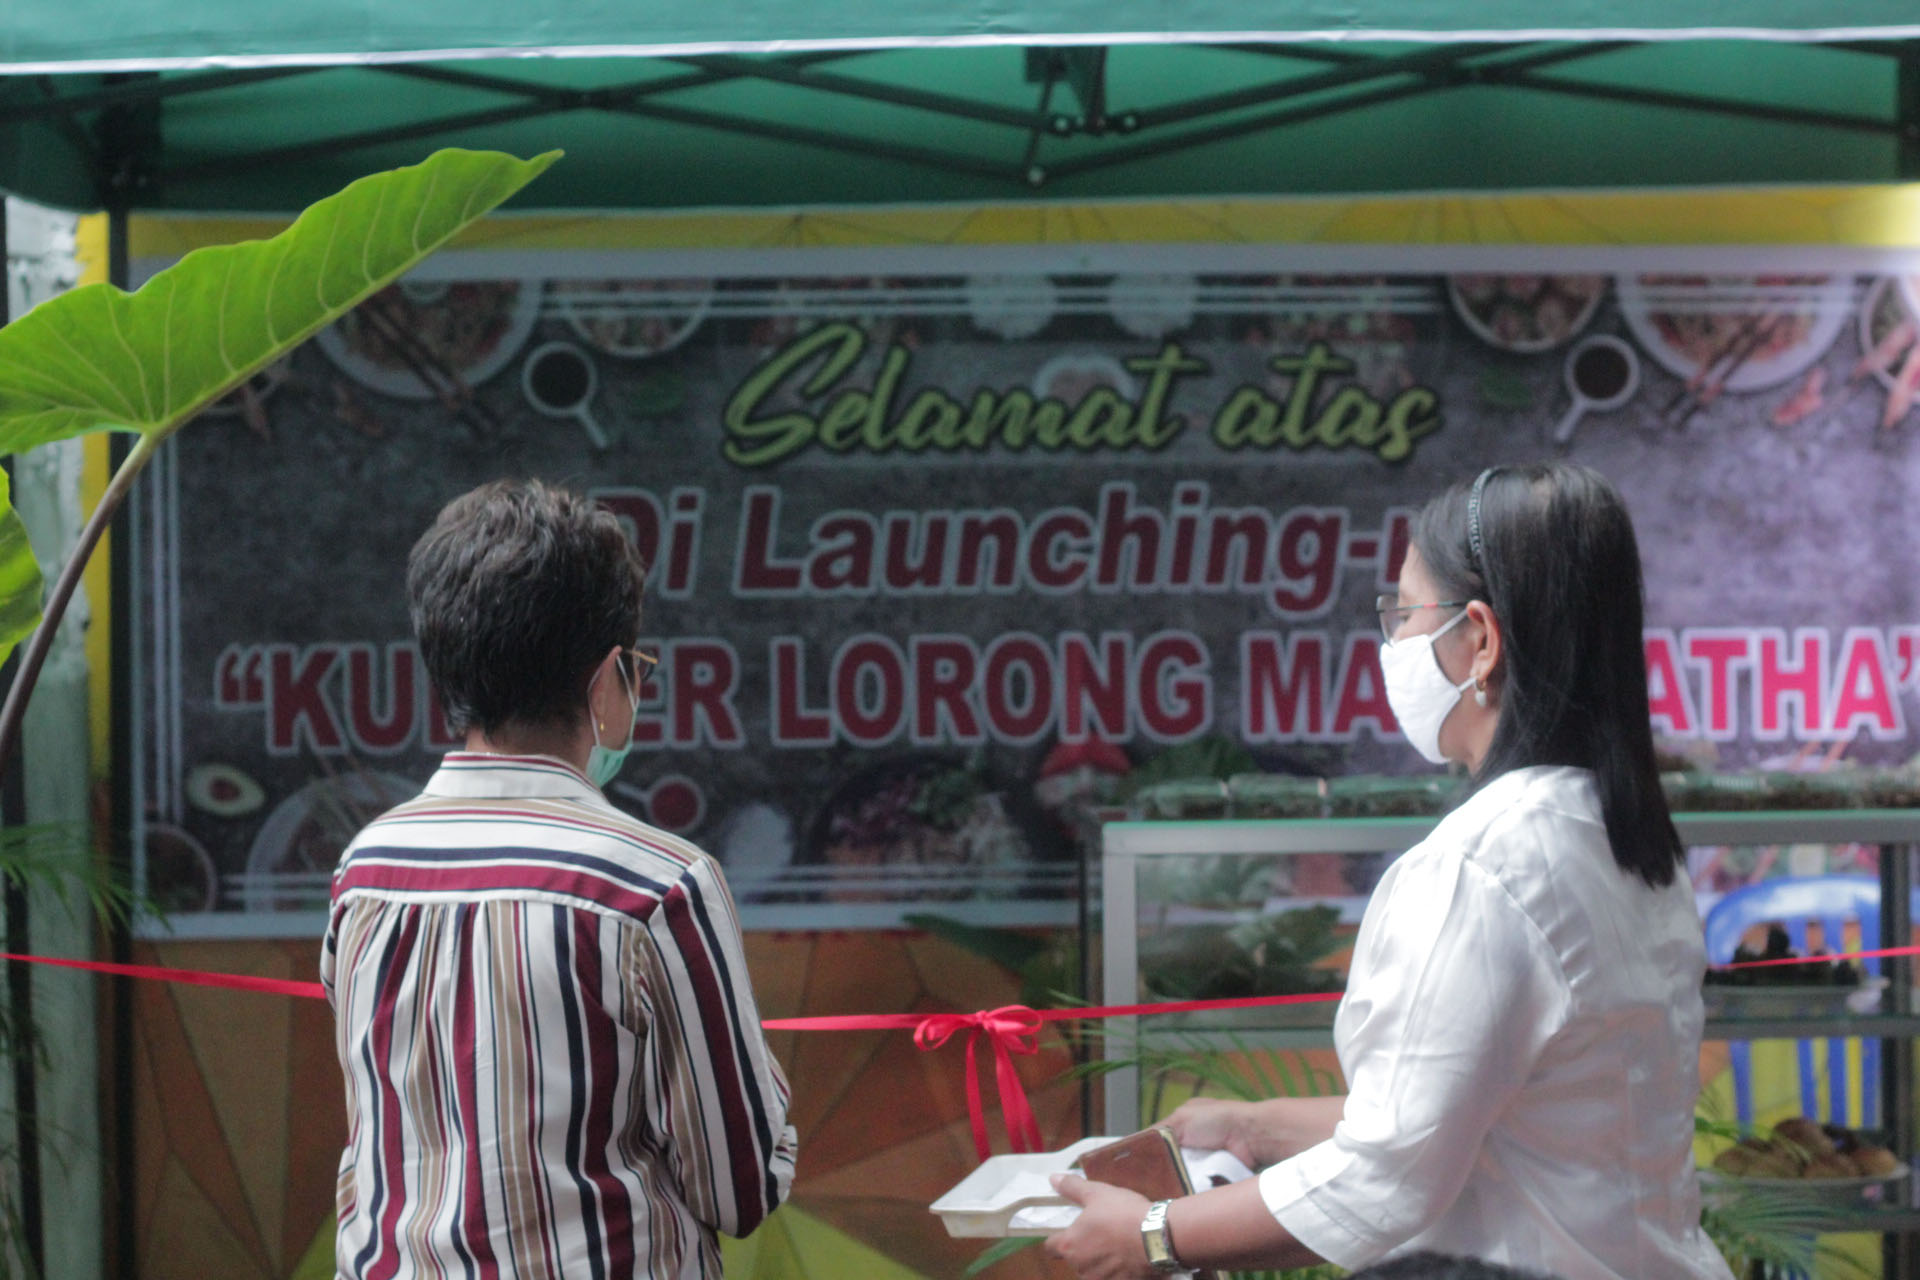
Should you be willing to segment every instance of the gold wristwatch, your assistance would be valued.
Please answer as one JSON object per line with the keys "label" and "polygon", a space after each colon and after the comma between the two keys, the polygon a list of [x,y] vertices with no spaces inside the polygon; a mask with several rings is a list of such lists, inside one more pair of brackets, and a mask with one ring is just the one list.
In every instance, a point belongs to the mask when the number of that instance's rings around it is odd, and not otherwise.
{"label": "gold wristwatch", "polygon": [[1180,1272],[1185,1270],[1175,1256],[1166,1224],[1166,1216],[1171,1201],[1162,1200],[1151,1204],[1142,1221],[1141,1232],[1148,1262],[1155,1272],[1165,1274]]}

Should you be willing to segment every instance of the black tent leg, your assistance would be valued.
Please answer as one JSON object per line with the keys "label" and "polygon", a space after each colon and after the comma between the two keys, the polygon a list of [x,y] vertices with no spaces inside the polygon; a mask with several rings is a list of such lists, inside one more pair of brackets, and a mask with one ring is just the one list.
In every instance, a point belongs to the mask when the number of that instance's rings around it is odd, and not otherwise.
{"label": "black tent leg", "polygon": [[[110,697],[111,779],[110,827],[105,844],[117,872],[131,877],[134,781],[137,758],[132,736],[132,594],[130,504],[122,506],[113,523],[110,546]],[[110,978],[112,1164],[113,1187],[108,1187],[113,1248],[108,1272],[125,1278],[137,1275],[137,1257],[133,1077],[134,1038],[131,979]],[[108,210],[108,272],[111,283],[126,289],[130,275],[127,208],[123,203]],[[120,915],[109,927],[110,958],[117,963],[131,963],[131,919]],[[110,465],[116,469],[132,446],[130,434],[110,433]]]}

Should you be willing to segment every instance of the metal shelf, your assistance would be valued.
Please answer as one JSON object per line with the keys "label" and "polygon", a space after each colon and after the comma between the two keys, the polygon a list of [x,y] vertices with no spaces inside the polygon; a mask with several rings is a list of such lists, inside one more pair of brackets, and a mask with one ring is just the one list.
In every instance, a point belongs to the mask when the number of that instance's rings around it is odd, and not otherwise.
{"label": "metal shelf", "polygon": [[[1103,827],[1106,859],[1253,853],[1356,853],[1406,850],[1426,837],[1441,819],[1439,817],[1266,820],[1237,819],[1115,822]],[[1920,810],[1898,809],[1676,813],[1673,818],[1684,845],[1718,845],[1816,843],[1920,844]],[[1818,829],[1817,839],[1808,840],[1809,829]]]}
{"label": "metal shelf", "polygon": [[1920,1013],[1881,1013],[1838,1017],[1708,1019],[1703,1036],[1704,1040],[1743,1040],[1845,1038],[1920,1039]]}
{"label": "metal shelf", "polygon": [[[1920,1041],[1920,1013],[1852,1013],[1843,1017],[1709,1017],[1703,1040],[1844,1040],[1909,1038]],[[1276,1025],[1245,1009],[1230,1009],[1225,1013],[1170,1013],[1147,1020],[1139,1036],[1149,1041],[1156,1036],[1195,1036],[1199,1034],[1238,1036],[1257,1048],[1326,1048],[1332,1044],[1332,1019],[1321,1025]]]}
{"label": "metal shelf", "polygon": [[[1225,1049],[1239,1047],[1295,1050],[1331,1047],[1331,1023],[1319,1025],[1274,1025],[1247,1011],[1230,1011],[1225,1014],[1175,1014],[1144,1019],[1137,1034],[1139,1043],[1178,1039],[1183,1043]],[[1920,1014],[1885,1013],[1821,1018],[1709,1019],[1702,1038],[1707,1041],[1839,1038],[1920,1039]]]}

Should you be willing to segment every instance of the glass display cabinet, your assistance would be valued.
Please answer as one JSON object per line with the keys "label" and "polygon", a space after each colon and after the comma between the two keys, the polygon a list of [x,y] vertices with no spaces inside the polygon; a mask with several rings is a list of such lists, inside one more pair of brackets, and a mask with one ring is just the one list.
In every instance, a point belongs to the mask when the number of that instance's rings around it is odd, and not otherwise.
{"label": "glass display cabinet", "polygon": [[[1105,828],[1099,889],[1102,1003],[1122,1004],[1342,990],[1353,937],[1373,887],[1393,859],[1422,839],[1439,820],[1432,816],[1226,818],[1249,807],[1214,803],[1197,797],[1162,797],[1141,811],[1183,814],[1176,818],[1109,823]],[[1920,809],[1806,809],[1675,814],[1703,914],[1747,884],[1844,874],[1870,904],[1869,912],[1835,939],[1814,933],[1812,945],[1831,952],[1912,944],[1915,850],[1920,844]],[[1916,1154],[1914,1048],[1920,1032],[1910,960],[1901,956],[1879,963],[1877,974],[1833,994],[1799,988],[1710,1000],[1706,1038],[1743,1060],[1737,1045],[1770,1040],[1845,1043],[1848,1064],[1871,1060],[1870,1103],[1856,1096],[1853,1116],[1831,1118],[1882,1131],[1899,1160],[1910,1167]],[[1117,1065],[1104,1076],[1105,1132],[1128,1133],[1143,1122],[1143,1077],[1135,1059],[1154,1049],[1330,1049],[1334,1002],[1330,1001],[1109,1020],[1102,1052]],[[1819,1200],[1832,1212],[1822,1229],[1884,1232],[1887,1276],[1920,1277],[1913,1254],[1920,1241],[1920,1203],[1911,1177],[1886,1185],[1878,1199],[1828,1195]],[[1311,812],[1306,800],[1282,786],[1263,813]],[[1323,802],[1319,813],[1343,811]]]}

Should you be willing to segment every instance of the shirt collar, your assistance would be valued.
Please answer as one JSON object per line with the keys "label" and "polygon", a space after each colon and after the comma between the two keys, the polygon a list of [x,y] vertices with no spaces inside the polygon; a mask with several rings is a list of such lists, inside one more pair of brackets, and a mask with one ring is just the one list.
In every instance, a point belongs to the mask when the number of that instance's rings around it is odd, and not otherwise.
{"label": "shirt collar", "polygon": [[1598,806],[1593,773],[1589,769],[1573,766],[1538,765],[1515,768],[1489,781],[1460,808],[1495,813],[1517,803],[1530,791],[1552,796],[1568,803]]}
{"label": "shirt collar", "polygon": [[605,805],[605,796],[583,774],[562,760],[546,755],[515,755],[469,752],[448,753],[424,790],[424,794],[444,797],[478,799],[503,798],[560,798]]}

